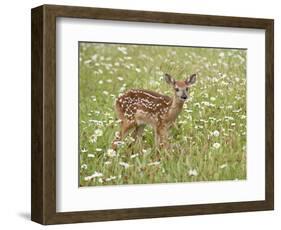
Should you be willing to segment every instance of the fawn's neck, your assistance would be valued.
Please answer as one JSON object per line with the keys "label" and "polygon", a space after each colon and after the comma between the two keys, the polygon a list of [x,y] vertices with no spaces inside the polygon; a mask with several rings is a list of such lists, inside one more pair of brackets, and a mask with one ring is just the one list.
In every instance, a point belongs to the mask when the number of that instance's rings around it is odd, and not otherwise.
{"label": "fawn's neck", "polygon": [[168,120],[172,121],[176,120],[177,117],[182,110],[184,102],[178,99],[178,97],[174,96],[172,100],[172,103],[169,110],[168,116]]}

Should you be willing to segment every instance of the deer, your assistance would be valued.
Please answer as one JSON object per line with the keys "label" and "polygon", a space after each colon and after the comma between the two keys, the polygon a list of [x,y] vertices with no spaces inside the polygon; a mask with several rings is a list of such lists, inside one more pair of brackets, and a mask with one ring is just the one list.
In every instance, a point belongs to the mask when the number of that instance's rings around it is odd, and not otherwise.
{"label": "deer", "polygon": [[171,75],[166,73],[164,76],[165,81],[170,85],[174,92],[172,97],[152,91],[141,89],[131,89],[122,94],[116,99],[115,106],[116,112],[120,122],[120,132],[115,133],[115,138],[112,143],[112,149],[116,151],[119,142],[125,138],[129,132],[133,130],[132,136],[135,141],[142,136],[145,126],[150,125],[154,130],[155,147],[160,148],[169,148],[168,137],[168,131],[170,127],[175,121],[182,110],[185,102],[188,98],[189,89],[196,81],[196,73],[189,76],[184,80],[175,80]]}

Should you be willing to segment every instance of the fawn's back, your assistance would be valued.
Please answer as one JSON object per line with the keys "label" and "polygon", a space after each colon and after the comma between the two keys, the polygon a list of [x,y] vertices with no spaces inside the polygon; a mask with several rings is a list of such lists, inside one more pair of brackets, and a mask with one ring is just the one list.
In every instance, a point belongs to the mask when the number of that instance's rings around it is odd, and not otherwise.
{"label": "fawn's back", "polygon": [[116,108],[118,113],[119,119],[123,120],[125,119],[130,122],[135,122],[139,125],[148,123],[149,124],[153,123],[158,122],[164,119],[164,116],[168,111],[172,103],[172,98],[152,91],[140,89],[133,89],[128,91],[119,97],[116,102]]}

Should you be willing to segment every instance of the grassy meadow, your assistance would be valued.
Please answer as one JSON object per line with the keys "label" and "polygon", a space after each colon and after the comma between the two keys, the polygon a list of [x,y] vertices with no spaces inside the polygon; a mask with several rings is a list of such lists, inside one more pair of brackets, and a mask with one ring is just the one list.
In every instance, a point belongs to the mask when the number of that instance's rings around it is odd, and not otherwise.
{"label": "grassy meadow", "polygon": [[[80,186],[127,184],[167,183],[204,181],[233,180],[246,180],[246,50],[158,46],[87,43],[80,43],[79,48],[80,59],[79,64],[80,71],[79,75],[80,91],[79,107],[80,171]],[[169,140],[172,145],[172,149],[159,151],[155,150],[153,131],[151,127],[146,126],[142,142],[129,146],[134,140],[129,136],[123,141],[116,152],[111,149],[111,143],[114,138],[115,132],[119,131],[119,124],[114,107],[115,99],[123,92],[132,88],[140,88],[147,89],[172,96],[172,90],[163,79],[164,73],[169,73],[177,80],[186,78],[189,74],[198,73],[197,82],[189,91],[190,98],[186,103],[174,126],[169,131]]]}

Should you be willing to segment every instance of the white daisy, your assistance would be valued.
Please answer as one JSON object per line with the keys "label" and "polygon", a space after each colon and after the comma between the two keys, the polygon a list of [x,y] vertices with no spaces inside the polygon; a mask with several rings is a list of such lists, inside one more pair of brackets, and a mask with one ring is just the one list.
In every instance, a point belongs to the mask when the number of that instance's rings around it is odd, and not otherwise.
{"label": "white daisy", "polygon": [[110,157],[115,157],[117,155],[115,150],[111,149],[108,149],[106,153],[107,156]]}
{"label": "white daisy", "polygon": [[217,149],[220,148],[221,144],[220,146],[220,143],[215,143],[214,142],[213,147]]}
{"label": "white daisy", "polygon": [[218,137],[220,134],[218,130],[215,130],[212,134],[213,136]]}
{"label": "white daisy", "polygon": [[87,165],[86,164],[82,164],[81,167],[81,169],[87,169]]}
{"label": "white daisy", "polygon": [[125,169],[129,167],[130,165],[128,163],[124,162],[119,162],[119,165],[124,167]]}
{"label": "white daisy", "polygon": [[93,154],[88,154],[89,159],[90,158],[94,158],[96,156]]}
{"label": "white daisy", "polygon": [[160,161],[157,161],[153,162],[147,164],[150,166],[156,166],[160,164]]}
{"label": "white daisy", "polygon": [[99,172],[96,172],[96,170],[93,174],[84,178],[85,181],[88,181],[94,178],[101,177],[103,176],[103,174]]}
{"label": "white daisy", "polygon": [[94,133],[95,136],[102,136],[103,135],[103,131],[100,129],[96,129]]}
{"label": "white daisy", "polygon": [[197,170],[195,169],[191,169],[188,171],[188,175],[191,176],[197,176],[198,174]]}
{"label": "white daisy", "polygon": [[221,169],[223,169],[227,167],[229,165],[225,164],[223,164],[218,167]]}

